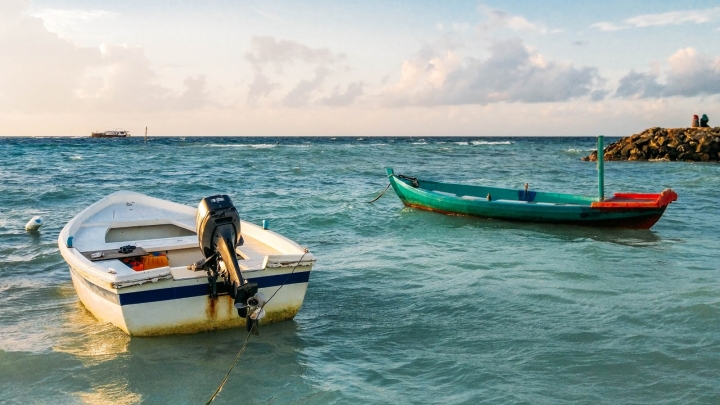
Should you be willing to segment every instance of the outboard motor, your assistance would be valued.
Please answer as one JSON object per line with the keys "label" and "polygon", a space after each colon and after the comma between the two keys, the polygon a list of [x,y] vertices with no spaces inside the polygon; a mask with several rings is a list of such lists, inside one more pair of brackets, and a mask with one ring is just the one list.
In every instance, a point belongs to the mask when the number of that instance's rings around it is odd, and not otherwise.
{"label": "outboard motor", "polygon": [[257,283],[251,283],[243,278],[236,256],[236,247],[243,244],[238,213],[228,195],[216,195],[201,199],[197,212],[196,223],[200,248],[205,259],[187,267],[194,271],[206,269],[210,286],[210,295],[214,300],[218,295],[218,277],[223,277],[228,294],[233,298],[239,315],[245,318],[248,331],[257,332],[256,323],[264,314],[261,305],[258,309],[258,303],[264,304],[264,297],[258,291]]}

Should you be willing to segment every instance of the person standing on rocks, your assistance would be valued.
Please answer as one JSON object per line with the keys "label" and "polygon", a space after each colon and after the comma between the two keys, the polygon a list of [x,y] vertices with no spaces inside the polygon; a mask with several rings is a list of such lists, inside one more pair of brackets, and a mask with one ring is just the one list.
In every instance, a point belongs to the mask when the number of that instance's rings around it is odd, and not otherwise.
{"label": "person standing on rocks", "polygon": [[709,119],[706,114],[703,114],[701,119],[700,122],[700,127],[709,127],[708,123],[709,121]]}
{"label": "person standing on rocks", "polygon": [[693,115],[692,124],[690,125],[694,128],[699,126],[699,119],[698,115]]}

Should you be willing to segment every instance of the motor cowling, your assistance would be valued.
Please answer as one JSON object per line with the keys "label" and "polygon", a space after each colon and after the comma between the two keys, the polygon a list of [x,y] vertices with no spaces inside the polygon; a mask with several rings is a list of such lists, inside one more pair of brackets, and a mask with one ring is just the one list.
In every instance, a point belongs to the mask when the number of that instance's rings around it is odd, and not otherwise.
{"label": "motor cowling", "polygon": [[209,197],[203,198],[199,205],[196,218],[196,228],[198,232],[199,244],[205,258],[209,258],[217,253],[218,241],[219,238],[224,238],[231,243],[234,247],[242,245],[241,227],[239,215],[229,196],[225,195],[217,195]]}
{"label": "motor cowling", "polygon": [[193,265],[193,269],[205,269],[208,273],[208,277],[211,287],[211,297],[216,298],[216,283],[218,276],[222,276],[229,285],[228,293],[234,300],[234,304],[240,316],[245,318],[249,325],[256,322],[255,318],[251,320],[248,311],[249,303],[256,295],[258,290],[257,283],[251,283],[244,279],[241,272],[235,251],[237,247],[243,245],[239,214],[228,195],[216,195],[202,199],[199,205],[196,218],[199,246],[205,259]]}

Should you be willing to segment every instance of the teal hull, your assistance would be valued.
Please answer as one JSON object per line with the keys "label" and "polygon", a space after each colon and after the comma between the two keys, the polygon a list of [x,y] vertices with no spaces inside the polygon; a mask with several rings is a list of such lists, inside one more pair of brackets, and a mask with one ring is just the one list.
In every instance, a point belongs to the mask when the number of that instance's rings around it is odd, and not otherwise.
{"label": "teal hull", "polygon": [[[414,179],[410,180],[396,176],[391,169],[386,169],[390,183],[404,205],[447,214],[466,215],[515,221],[585,225],[611,227],[648,229],[660,219],[669,202],[655,206],[639,200],[618,199],[614,202],[600,203],[593,198],[568,194],[548,193],[511,189],[443,183]],[[659,197],[650,194],[642,196]],[[413,185],[413,180],[417,181],[417,186]],[[670,190],[671,195],[677,196]]]}

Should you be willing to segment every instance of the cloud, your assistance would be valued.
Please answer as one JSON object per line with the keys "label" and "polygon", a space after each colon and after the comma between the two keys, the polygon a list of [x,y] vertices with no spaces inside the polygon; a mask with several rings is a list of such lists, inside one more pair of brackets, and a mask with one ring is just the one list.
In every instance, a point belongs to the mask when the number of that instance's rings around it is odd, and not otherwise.
{"label": "cloud", "polygon": [[280,71],[282,66],[300,61],[310,64],[318,64],[322,65],[340,62],[346,59],[345,54],[336,54],[332,52],[327,48],[311,48],[298,42],[290,40],[278,40],[273,37],[261,36],[251,37],[251,52],[246,53],[245,57],[252,65],[257,66],[272,64]]}
{"label": "cloud", "polygon": [[342,91],[341,86],[336,86],[330,96],[322,98],[318,102],[319,104],[328,106],[337,107],[346,106],[352,104],[359,97],[363,95],[364,89],[364,84],[361,82],[356,82],[348,85],[345,91]]}
{"label": "cloud", "polygon": [[264,97],[268,96],[271,92],[280,87],[280,84],[276,82],[271,82],[268,77],[264,75],[260,69],[255,69],[254,79],[253,80],[248,87],[247,100],[251,103],[255,103],[260,97]]}
{"label": "cloud", "polygon": [[0,14],[8,24],[0,32],[0,54],[2,58],[0,65],[0,106],[12,110],[49,109],[62,111],[72,108],[77,101],[76,90],[82,86],[89,66],[101,64],[101,55],[97,49],[76,47],[46,30],[41,19],[22,14],[23,8],[14,8],[15,15],[7,14],[8,9],[0,10]]}
{"label": "cloud", "polygon": [[180,96],[177,100],[177,106],[179,109],[186,110],[201,108],[208,103],[208,94],[205,89],[206,85],[206,75],[201,75],[196,78],[188,77],[184,80],[185,91]]}
{"label": "cloud", "polygon": [[614,31],[632,28],[641,28],[657,26],[680,25],[688,23],[701,24],[720,19],[720,6],[715,8],[692,10],[687,10],[641,15],[624,20],[619,24],[608,22],[601,22],[590,25],[592,27],[597,28],[603,31]]}
{"label": "cloud", "polygon": [[577,40],[570,43],[574,46],[578,46],[580,47],[588,45],[590,43],[587,41],[581,40]]}
{"label": "cloud", "polygon": [[435,28],[440,31],[445,31],[445,30],[457,33],[468,31],[471,27],[471,24],[466,22],[457,22],[449,24],[437,23],[435,26]]}
{"label": "cloud", "polygon": [[657,81],[657,75],[649,73],[639,73],[632,71],[620,79],[618,88],[614,96],[623,98],[636,96],[645,97],[661,97],[663,92],[663,88]]}
{"label": "cloud", "polygon": [[[685,48],[678,51],[668,58],[668,69],[662,74],[658,72],[640,73],[632,71],[621,79],[615,97],[656,98],[677,96],[686,97],[720,94],[720,55],[713,58],[699,52],[693,48]],[[660,80],[664,76],[664,83]]]}
{"label": "cloud", "polygon": [[40,18],[44,21],[45,26],[49,31],[64,34],[74,27],[80,24],[107,24],[111,23],[97,20],[112,19],[121,15],[119,13],[102,10],[73,10],[51,9],[43,9],[31,15]]}
{"label": "cloud", "polygon": [[311,80],[302,80],[282,99],[282,105],[288,107],[294,107],[294,108],[307,106],[311,95],[316,90],[323,84],[329,73],[328,69],[324,67],[317,67],[315,70],[315,77]]}
{"label": "cloud", "polygon": [[157,84],[157,76],[142,48],[125,45],[118,45],[105,44],[101,47],[102,61],[104,68],[104,87],[98,91],[98,102],[124,110],[132,110],[141,111],[166,109],[175,103],[174,95],[170,89]]}
{"label": "cloud", "polygon": [[502,10],[492,9],[486,6],[481,6],[480,10],[485,16],[485,20],[478,25],[478,30],[484,34],[497,29],[508,29],[512,31],[519,32],[523,31],[528,32],[534,32],[542,34],[546,34],[548,31],[547,27],[543,24],[530,22],[525,18],[521,16],[512,15]]}
{"label": "cloud", "polygon": [[77,111],[91,112],[106,111],[116,113],[123,112],[154,111],[175,108],[196,108],[206,101],[204,94],[204,77],[185,80],[185,93],[179,94],[172,89],[161,86],[150,61],[142,48],[125,45],[104,44],[100,47],[83,47],[77,46],[49,31],[42,18],[26,15],[28,3],[13,1],[0,5],[0,22],[5,23],[0,30],[0,54],[2,58],[0,65],[0,110],[36,114]]}
{"label": "cloud", "polygon": [[[313,78],[299,80],[278,102],[285,107],[298,108],[305,107],[314,103],[313,97],[319,94],[328,77],[336,71],[349,70],[343,64],[348,60],[343,53],[336,53],[327,48],[313,48],[298,42],[290,40],[279,40],[273,37],[252,37],[251,42],[251,51],[245,54],[245,59],[252,65],[255,72],[253,81],[248,85],[247,101],[255,105],[261,97],[268,97],[270,93],[283,87],[282,82],[288,83],[289,78],[285,77],[284,72],[285,67],[298,64],[312,68]],[[334,92],[329,96],[317,100],[318,104],[339,106],[348,104],[357,98],[356,87],[349,88],[345,93]],[[266,71],[268,67],[274,67],[274,74]],[[270,76],[276,77],[283,76],[273,81]],[[294,72],[303,71],[298,67]],[[359,91],[362,92],[362,84]]]}
{"label": "cloud", "polygon": [[614,24],[616,23],[608,22],[597,22],[599,23],[592,24],[591,27],[593,28],[597,28],[602,31],[609,32],[623,30],[631,28],[628,26],[623,26]]}
{"label": "cloud", "polygon": [[[539,53],[529,50],[518,38],[501,41],[494,41],[489,50],[489,56],[484,59],[469,57],[462,59],[453,51],[448,51],[445,55],[433,57],[428,59],[420,57],[403,63],[399,81],[387,90],[383,95],[388,103],[394,105],[440,105],[485,104],[503,102],[537,103],[544,102],[560,102],[588,95],[604,80],[599,76],[596,68],[587,67],[577,68],[572,65],[548,61]],[[597,98],[599,93],[592,94]]]}

